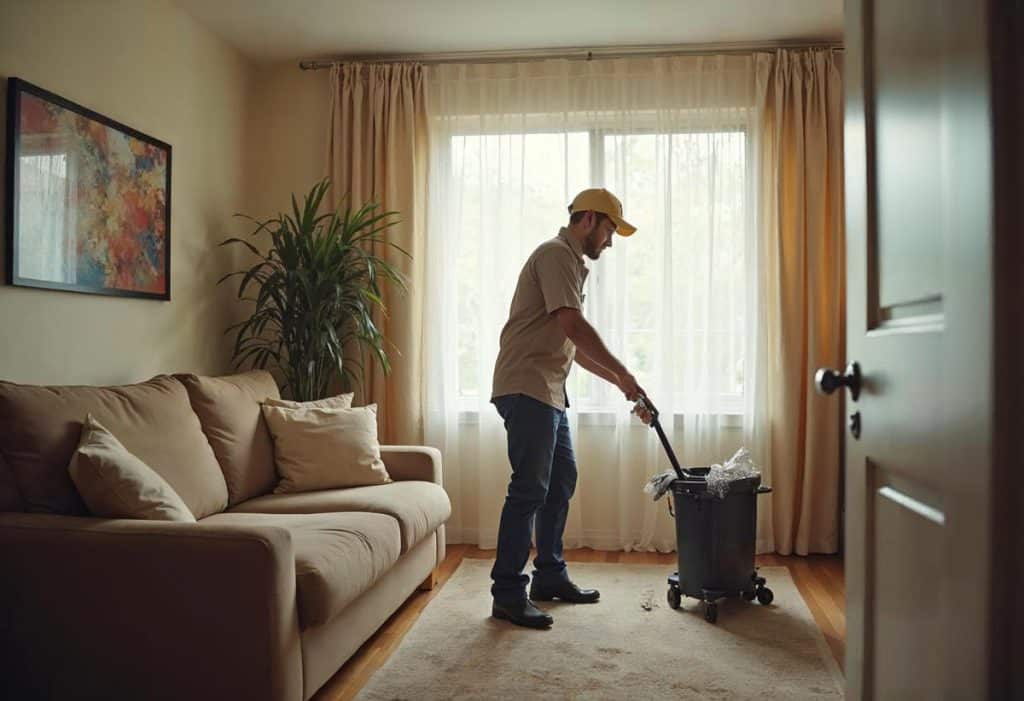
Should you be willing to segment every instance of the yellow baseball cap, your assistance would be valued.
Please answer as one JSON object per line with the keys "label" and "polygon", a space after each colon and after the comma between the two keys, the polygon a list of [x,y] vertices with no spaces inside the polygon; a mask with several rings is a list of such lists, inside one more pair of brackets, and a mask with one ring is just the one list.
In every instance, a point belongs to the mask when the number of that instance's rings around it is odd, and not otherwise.
{"label": "yellow baseball cap", "polygon": [[622,217],[622,204],[618,198],[604,188],[594,188],[582,191],[578,194],[569,207],[570,214],[580,211],[593,211],[600,212],[608,216],[617,226],[616,232],[623,236],[630,236],[636,231],[636,227],[625,221]]}

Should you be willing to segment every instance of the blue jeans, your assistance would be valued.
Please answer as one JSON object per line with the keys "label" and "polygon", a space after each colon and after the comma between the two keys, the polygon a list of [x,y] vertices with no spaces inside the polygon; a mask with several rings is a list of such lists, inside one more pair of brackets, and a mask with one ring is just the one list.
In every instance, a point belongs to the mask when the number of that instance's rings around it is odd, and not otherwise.
{"label": "blue jeans", "polygon": [[534,561],[533,579],[543,587],[568,579],[563,553],[562,539],[571,498],[577,482],[577,470],[566,413],[526,395],[516,394],[495,397],[493,401],[504,422],[508,440],[508,452],[512,474],[501,515],[495,563],[491,573],[493,599],[503,606],[525,601],[528,578],[523,572],[529,558],[534,517],[536,521],[536,538],[537,556]]}

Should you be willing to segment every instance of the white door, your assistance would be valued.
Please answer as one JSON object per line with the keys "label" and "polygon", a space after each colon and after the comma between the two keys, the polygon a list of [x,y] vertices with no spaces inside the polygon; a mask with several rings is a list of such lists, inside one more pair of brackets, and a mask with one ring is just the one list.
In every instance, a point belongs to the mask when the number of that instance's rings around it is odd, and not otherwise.
{"label": "white door", "polygon": [[984,3],[967,0],[846,0],[846,160],[848,361],[858,363],[862,374],[858,398],[844,390],[846,413],[859,426],[846,432],[847,697],[851,699],[978,699],[988,694],[990,580],[993,564],[991,541],[993,297],[992,277],[993,205],[988,20]]}

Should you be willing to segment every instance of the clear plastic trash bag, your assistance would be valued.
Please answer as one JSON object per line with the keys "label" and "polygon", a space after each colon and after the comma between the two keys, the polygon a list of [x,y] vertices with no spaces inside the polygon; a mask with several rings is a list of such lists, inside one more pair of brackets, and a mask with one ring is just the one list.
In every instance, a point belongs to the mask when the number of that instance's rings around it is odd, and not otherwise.
{"label": "clear plastic trash bag", "polygon": [[741,447],[730,459],[723,464],[715,464],[711,466],[707,478],[707,491],[723,500],[728,493],[731,482],[752,477],[761,473],[751,459],[749,452],[746,448]]}
{"label": "clear plastic trash bag", "polygon": [[[723,464],[716,464],[712,465],[706,477],[707,483],[707,491],[721,499],[725,498],[729,490],[729,484],[734,481],[749,478],[761,473],[750,457],[749,451],[745,448],[740,448],[732,457]],[[643,491],[657,501],[670,491],[672,482],[677,478],[674,470],[669,469],[653,475],[643,487]]]}

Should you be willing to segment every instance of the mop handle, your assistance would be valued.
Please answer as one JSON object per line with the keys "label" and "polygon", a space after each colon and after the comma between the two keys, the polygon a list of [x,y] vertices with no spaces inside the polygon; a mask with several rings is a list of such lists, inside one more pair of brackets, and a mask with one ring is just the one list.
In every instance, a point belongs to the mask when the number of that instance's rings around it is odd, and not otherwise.
{"label": "mop handle", "polygon": [[651,425],[656,431],[662,444],[679,479],[685,479],[687,476],[680,466],[674,452],[660,423],[659,418],[659,412],[647,396],[642,395],[637,401],[637,405],[643,405],[650,413],[652,417]]}

